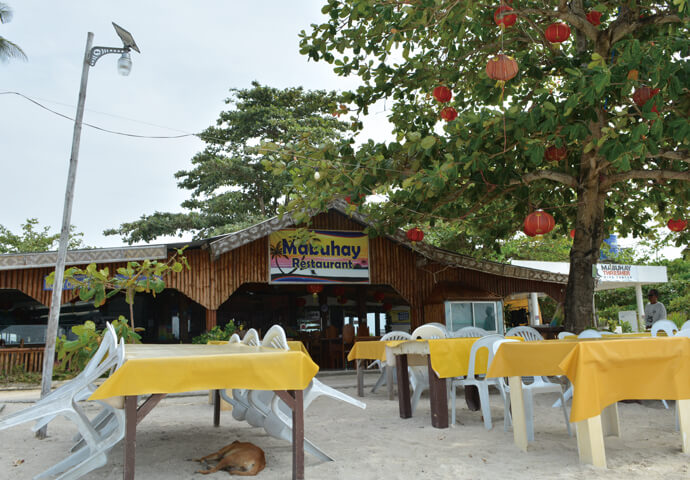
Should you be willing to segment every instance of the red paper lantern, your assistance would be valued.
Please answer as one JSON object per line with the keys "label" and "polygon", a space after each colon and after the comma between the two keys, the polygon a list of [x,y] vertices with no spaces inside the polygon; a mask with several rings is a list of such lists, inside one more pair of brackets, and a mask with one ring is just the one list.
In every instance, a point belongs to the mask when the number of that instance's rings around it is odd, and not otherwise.
{"label": "red paper lantern", "polygon": [[544,157],[547,160],[553,162],[559,162],[567,158],[567,150],[565,146],[560,148],[554,147],[556,146],[551,146],[545,150]]}
{"label": "red paper lantern", "polygon": [[383,310],[387,312],[391,310],[393,306],[389,303],[384,303],[383,306]]}
{"label": "red paper lantern", "polygon": [[550,214],[542,210],[538,210],[531,213],[525,218],[523,231],[529,236],[542,235],[551,231],[555,226],[555,220]]}
{"label": "red paper lantern", "polygon": [[685,230],[688,222],[684,220],[678,219],[670,219],[667,224],[668,228],[672,231],[675,232],[679,232]]}
{"label": "red paper lantern", "polygon": [[360,193],[357,198],[359,198],[353,201],[351,196],[349,195],[345,197],[345,201],[349,204],[361,202],[364,197],[365,199],[365,195]]}
{"label": "red paper lantern", "polygon": [[377,302],[382,303],[385,297],[385,296],[384,292],[380,291],[376,291],[375,293],[374,291],[374,298],[376,301]]}
{"label": "red paper lantern", "polygon": [[638,107],[643,107],[647,102],[650,99],[657,94],[661,90],[657,88],[653,89],[647,86],[643,86],[636,89],[633,95],[633,100]]}
{"label": "red paper lantern", "polygon": [[513,14],[505,15],[501,17],[501,13],[508,11],[512,11],[513,9],[507,6],[500,6],[495,10],[494,15],[494,20],[497,25],[502,25],[506,27],[510,27],[510,26],[514,25],[517,19],[517,15]]}
{"label": "red paper lantern", "polygon": [[307,285],[307,291],[312,294],[313,294],[314,298],[317,298],[319,293],[323,291],[323,285],[317,284],[309,284],[311,285]]}
{"label": "red paper lantern", "polygon": [[486,67],[486,72],[489,77],[495,80],[502,81],[507,81],[515,77],[518,71],[518,67],[517,62],[513,58],[503,54],[499,54],[489,60]]}
{"label": "red paper lantern", "polygon": [[450,89],[445,86],[442,85],[435,87],[433,91],[433,95],[436,100],[441,103],[446,103],[450,101],[452,97],[452,93]]}
{"label": "red paper lantern", "polygon": [[345,295],[345,288],[346,287],[338,285],[340,286],[335,286],[333,290],[335,296],[338,297]]}
{"label": "red paper lantern", "polygon": [[420,229],[418,227],[414,227],[414,228],[409,229],[406,233],[407,238],[412,242],[419,242],[423,240],[424,236],[424,232]]}
{"label": "red paper lantern", "polygon": [[552,43],[559,43],[563,42],[569,38],[571,32],[570,28],[567,24],[563,23],[555,23],[548,26],[545,32],[545,36],[548,41]]}
{"label": "red paper lantern", "polygon": [[300,297],[299,296],[296,300],[296,304],[298,308],[304,307],[306,305],[306,301],[304,298]]}
{"label": "red paper lantern", "polygon": [[457,119],[458,114],[455,108],[449,106],[442,109],[440,114],[442,119],[448,122],[453,121],[456,117]]}
{"label": "red paper lantern", "polygon": [[575,234],[576,230],[575,229],[571,229],[570,232],[570,237],[574,239],[575,238]]}
{"label": "red paper lantern", "polygon": [[594,10],[586,14],[587,19],[592,25],[597,26],[601,24],[601,20],[602,13]]}

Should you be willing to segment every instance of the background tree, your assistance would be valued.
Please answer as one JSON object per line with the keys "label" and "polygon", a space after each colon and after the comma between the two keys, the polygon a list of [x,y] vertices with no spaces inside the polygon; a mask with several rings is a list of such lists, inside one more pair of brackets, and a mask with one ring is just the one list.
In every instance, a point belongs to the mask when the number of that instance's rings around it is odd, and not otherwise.
{"label": "background tree", "polygon": [[[299,191],[287,208],[325,208],[333,195],[382,194],[387,201],[371,205],[369,214],[380,219],[381,231],[411,224],[425,224],[432,230],[437,222],[457,223],[459,236],[466,230],[480,236],[483,248],[520,232],[525,215],[538,208],[549,210],[563,231],[577,229],[570,255],[570,274],[566,292],[565,327],[578,332],[593,323],[593,265],[597,262],[603,239],[615,231],[622,236],[647,234],[650,223],[688,217],[690,201],[690,114],[690,40],[687,1],[522,1],[513,5],[516,23],[503,29],[497,25],[505,15],[496,11],[499,4],[453,0],[329,0],[321,10],[328,18],[301,35],[301,52],[313,60],[330,62],[338,75],[358,75],[363,86],[342,96],[358,114],[366,114],[376,101],[387,99],[395,140],[384,143],[367,142],[355,149],[351,142],[339,142],[316,149],[306,145],[287,150],[275,169],[293,171],[292,188]],[[516,57],[517,76],[504,82],[487,76],[487,63],[502,53]],[[573,35],[559,44],[549,42],[544,33],[554,23],[567,24]],[[452,100],[440,104],[433,95],[434,88],[443,85],[452,91]],[[560,150],[557,156],[545,157],[550,146]],[[676,237],[679,244],[689,239],[687,230]],[[308,174],[318,167],[320,179]]]}
{"label": "background tree", "polygon": [[336,92],[306,91],[302,87],[279,90],[253,82],[251,89],[231,89],[231,96],[225,101],[231,108],[221,113],[215,126],[207,128],[199,137],[206,143],[206,148],[192,158],[193,169],[176,172],[179,187],[191,191],[191,198],[182,203],[185,213],[157,213],[142,216],[139,220],[123,224],[117,229],[105,230],[105,235],[122,235],[126,242],[149,241],[161,235],[181,235],[186,232],[192,232],[198,237],[206,237],[235,231],[277,214],[278,207],[290,194],[290,190],[284,190],[289,178],[287,171],[275,176],[268,173],[260,161],[267,157],[257,151],[258,142],[269,143],[274,151],[301,140],[310,146],[338,139],[347,126],[338,119],[339,113]]}
{"label": "background tree", "polygon": [[[34,218],[29,218],[25,223],[21,225],[22,232],[18,234],[13,233],[5,227],[0,224],[0,253],[23,253],[40,252],[56,250],[60,235],[59,233],[50,235],[50,227],[45,226],[42,230],[35,230],[39,225],[38,219]],[[83,244],[82,238],[84,233],[74,232],[74,226],[71,226],[69,249],[77,249],[90,248]]]}
{"label": "background tree", "polygon": [[[0,35],[0,61],[6,61],[12,58],[26,59],[26,55],[19,46]],[[8,5],[0,2],[0,24],[11,22],[13,16],[12,11]]]}

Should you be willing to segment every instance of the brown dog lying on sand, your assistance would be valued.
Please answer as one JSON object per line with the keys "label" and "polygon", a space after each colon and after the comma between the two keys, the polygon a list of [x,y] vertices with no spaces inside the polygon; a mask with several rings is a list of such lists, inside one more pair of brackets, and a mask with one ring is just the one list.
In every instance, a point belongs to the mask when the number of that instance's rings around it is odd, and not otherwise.
{"label": "brown dog lying on sand", "polygon": [[252,476],[257,474],[266,467],[264,451],[253,443],[235,441],[216,452],[198,459],[193,460],[205,463],[209,461],[219,461],[215,467],[210,469],[197,471],[197,473],[206,474],[212,473],[225,469],[232,475]]}

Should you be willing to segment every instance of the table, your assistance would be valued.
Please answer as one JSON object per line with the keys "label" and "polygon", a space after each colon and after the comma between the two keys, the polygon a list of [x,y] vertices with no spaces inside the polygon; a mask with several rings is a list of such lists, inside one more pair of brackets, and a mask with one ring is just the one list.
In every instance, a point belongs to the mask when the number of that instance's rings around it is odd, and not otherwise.
{"label": "table", "polygon": [[[138,344],[125,346],[125,362],[91,395],[90,400],[101,400],[123,397],[126,416],[126,427],[124,451],[124,480],[134,480],[136,428],[138,424],[167,394],[197,390],[242,389],[273,390],[293,410],[293,479],[304,479],[304,448],[303,391],[318,371],[318,367],[309,356],[300,351],[287,351],[264,347],[254,347],[241,344],[207,345],[173,344],[169,345]],[[137,407],[137,395],[150,395],[142,405]],[[219,424],[219,403],[214,412],[214,426]]]}
{"label": "table", "polygon": [[578,341],[565,341],[551,340],[519,343],[506,343],[500,347],[487,374],[491,377],[509,377],[513,421],[514,443],[525,452],[527,448],[521,376],[535,376],[566,375],[573,384],[573,399],[570,421],[576,424],[578,449],[581,462],[605,468],[604,428],[617,431],[617,402],[626,399],[672,399],[677,401],[683,453],[690,453],[690,338],[676,337],[604,338],[598,339],[582,339]]}
{"label": "table", "polygon": [[[427,364],[429,371],[429,394],[431,406],[431,424],[436,428],[448,428],[448,412],[446,378],[467,375],[471,347],[479,338],[449,338],[445,339],[421,340],[402,340],[386,342],[357,342],[347,359],[357,359],[358,387],[358,395],[363,396],[362,368],[360,366],[360,359],[378,359],[385,362],[387,349],[395,356],[397,373],[399,410],[400,418],[411,418],[411,410],[408,367],[411,362],[419,364],[419,356],[425,357],[422,364]],[[476,367],[476,373],[486,372],[488,356],[487,349],[479,351]],[[392,398],[392,370],[388,369],[389,398]],[[519,340],[523,339],[518,337],[510,337]]]}

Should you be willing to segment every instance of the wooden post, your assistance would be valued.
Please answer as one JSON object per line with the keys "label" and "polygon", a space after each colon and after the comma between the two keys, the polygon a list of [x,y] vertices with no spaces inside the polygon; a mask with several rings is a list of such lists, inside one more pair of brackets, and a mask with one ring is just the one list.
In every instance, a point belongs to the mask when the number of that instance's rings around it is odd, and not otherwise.
{"label": "wooden post", "polygon": [[576,423],[577,441],[580,463],[590,464],[596,467],[606,468],[606,460],[603,436],[602,424],[600,414]]}
{"label": "wooden post", "polygon": [[210,330],[217,325],[217,310],[206,309],[206,313],[205,317],[206,325],[206,331]]}
{"label": "wooden post", "polygon": [[357,395],[360,397],[364,397],[363,379],[364,373],[363,359],[356,359],[355,362],[356,362],[357,382]]}
{"label": "wooden post", "polygon": [[410,389],[409,383],[408,364],[407,355],[395,355],[396,361],[398,388],[399,412],[401,418],[412,418],[411,408]]}
{"label": "wooden post", "polygon": [[[71,217],[80,141],[89,69],[89,60],[94,34],[88,31],[86,46],[83,63],[77,110],[75,117],[71,153],[64,202],[61,232],[59,242],[52,295],[46,334],[46,341],[42,373],[41,392],[41,398],[51,392],[51,384],[55,354],[55,348],[61,305],[66,258],[70,235]],[[35,434],[39,438],[45,438],[48,426],[44,426]]]}
{"label": "wooden post", "polygon": [[134,480],[135,474],[136,440],[137,416],[137,396],[125,396],[125,421],[124,456],[123,480]]}
{"label": "wooden post", "polygon": [[439,378],[436,373],[432,368],[430,355],[427,356],[428,363],[429,391],[431,410],[431,422],[433,427],[438,428],[448,428],[448,408],[446,379]]}

